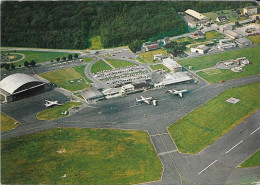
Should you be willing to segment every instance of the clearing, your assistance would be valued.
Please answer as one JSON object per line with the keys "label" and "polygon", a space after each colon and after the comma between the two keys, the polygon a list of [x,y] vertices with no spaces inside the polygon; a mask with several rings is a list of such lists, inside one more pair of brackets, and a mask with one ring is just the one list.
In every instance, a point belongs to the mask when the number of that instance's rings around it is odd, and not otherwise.
{"label": "clearing", "polygon": [[1,180],[3,184],[137,184],[147,182],[160,180],[162,169],[162,165],[158,157],[147,133],[143,131],[127,130],[97,129],[75,128],[56,128],[54,129],[2,141],[1,156],[1,170],[2,168]]}
{"label": "clearing", "polygon": [[91,45],[90,49],[93,50],[99,50],[103,48],[103,46],[101,41],[101,37],[99,36],[94,36],[90,38]]}
{"label": "clearing", "polygon": [[[260,89],[260,83],[256,83],[248,85],[239,87],[231,88],[222,93],[218,96],[206,103],[176,122],[171,125],[168,129],[178,148],[180,152],[187,153],[197,153],[215,141],[220,137],[226,133],[260,108],[260,99],[259,95]],[[232,104],[225,101],[231,97],[237,98],[241,100],[236,104]]]}

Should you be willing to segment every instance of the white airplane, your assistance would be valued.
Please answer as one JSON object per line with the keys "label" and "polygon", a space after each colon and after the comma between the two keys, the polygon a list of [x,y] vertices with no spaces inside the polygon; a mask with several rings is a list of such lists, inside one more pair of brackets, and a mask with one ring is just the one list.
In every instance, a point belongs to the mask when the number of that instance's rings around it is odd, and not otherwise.
{"label": "white airplane", "polygon": [[181,97],[183,97],[183,93],[187,93],[189,91],[187,90],[177,90],[173,89],[171,90],[167,90],[166,93],[169,92],[173,94],[178,95]]}
{"label": "white airplane", "polygon": [[150,104],[150,101],[154,98],[150,97],[146,98],[142,96],[141,95],[141,99],[137,99],[136,97],[136,102],[141,102],[139,103],[144,102],[146,102],[144,103]]}
{"label": "white airplane", "polygon": [[48,107],[54,106],[57,105],[62,105],[57,102],[59,101],[54,101],[44,100],[46,101],[45,106]]}

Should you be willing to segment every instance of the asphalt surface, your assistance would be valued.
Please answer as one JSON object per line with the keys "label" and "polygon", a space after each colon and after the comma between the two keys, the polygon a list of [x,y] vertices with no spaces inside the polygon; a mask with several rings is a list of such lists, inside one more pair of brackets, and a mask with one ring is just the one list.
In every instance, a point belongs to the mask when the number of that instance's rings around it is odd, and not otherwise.
{"label": "asphalt surface", "polygon": [[[259,74],[247,77],[216,84],[208,84],[201,80],[199,84],[181,84],[162,89],[148,91],[140,93],[129,95],[123,98],[119,98],[103,101],[86,108],[68,117],[52,121],[40,121],[35,118],[36,113],[44,109],[44,99],[57,100],[61,103],[67,101],[69,97],[64,96],[53,90],[25,99],[8,104],[2,105],[2,111],[23,123],[13,130],[2,132],[1,139],[7,139],[41,131],[56,127],[72,127],[130,129],[143,130],[147,131],[158,155],[164,167],[162,178],[160,181],[149,183],[152,184],[235,184],[247,181],[256,181],[260,179],[260,167],[249,168],[245,169],[237,169],[236,167],[255,152],[259,149],[260,143],[260,122],[260,110],[252,116],[245,120],[236,127],[199,153],[195,155],[183,154],[179,153],[167,130],[168,126],[206,102],[213,98],[230,87],[234,87],[256,82],[260,82]],[[135,98],[142,96],[146,97],[151,96],[158,99],[158,106],[143,104],[135,104]],[[188,89],[190,93],[185,93],[183,98],[164,92],[168,89]]]}

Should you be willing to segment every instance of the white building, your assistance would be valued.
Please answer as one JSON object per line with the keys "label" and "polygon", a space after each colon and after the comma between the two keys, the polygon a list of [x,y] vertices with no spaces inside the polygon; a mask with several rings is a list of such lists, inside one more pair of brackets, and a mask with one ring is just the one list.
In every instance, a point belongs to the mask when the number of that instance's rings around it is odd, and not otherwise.
{"label": "white building", "polygon": [[162,54],[155,54],[154,56],[154,60],[161,60],[162,58]]}
{"label": "white building", "polygon": [[223,32],[229,37],[233,39],[235,39],[239,38],[239,34],[231,30],[227,30]]}
{"label": "white building", "polygon": [[163,60],[163,64],[169,69],[173,72],[178,72],[182,71],[182,66],[175,61],[170,58],[164,58]]}
{"label": "white building", "polygon": [[194,48],[191,48],[191,52],[194,53],[205,54],[210,48],[204,45],[200,45]]}
{"label": "white building", "polygon": [[190,16],[191,17],[200,23],[205,23],[209,21],[208,17],[205,16],[193,10],[189,9],[185,11],[186,15]]}
{"label": "white building", "polygon": [[219,43],[218,48],[224,50],[236,47],[236,44],[230,41],[232,40],[229,39],[223,39],[219,41]]}
{"label": "white building", "polygon": [[155,89],[156,88],[160,88],[168,85],[179,83],[185,82],[189,82],[193,79],[192,78],[188,76],[185,72],[178,72],[176,73],[166,73],[164,79],[160,82],[156,84],[154,84]]}
{"label": "white building", "polygon": [[252,15],[257,14],[257,7],[252,6],[248,6],[248,7],[243,8],[243,14],[245,14]]}
{"label": "white building", "polygon": [[236,39],[235,41],[239,46],[243,47],[248,46],[252,44],[252,41],[248,40],[250,39],[244,38],[238,38],[240,39]]}
{"label": "white building", "polygon": [[121,87],[121,94],[126,94],[131,93],[135,91],[133,84],[128,84]]}

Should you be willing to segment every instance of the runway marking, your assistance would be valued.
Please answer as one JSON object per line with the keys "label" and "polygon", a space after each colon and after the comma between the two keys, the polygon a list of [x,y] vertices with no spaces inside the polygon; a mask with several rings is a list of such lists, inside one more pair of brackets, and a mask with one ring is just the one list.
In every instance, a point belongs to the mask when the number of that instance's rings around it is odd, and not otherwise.
{"label": "runway marking", "polygon": [[173,150],[165,152],[158,153],[159,156],[164,155],[175,152],[179,151],[176,149],[174,150]]}
{"label": "runway marking", "polygon": [[168,135],[170,133],[160,133],[162,134],[158,134],[150,135],[150,137],[158,136],[163,135]]}
{"label": "runway marking", "polygon": [[193,91],[194,92],[195,92],[209,85],[209,84],[206,85],[201,87]]}
{"label": "runway marking", "polygon": [[227,154],[228,153],[237,146],[244,141],[242,140],[234,146],[225,153]]}
{"label": "runway marking", "polygon": [[216,160],[213,162],[201,171],[197,174],[199,175],[208,168],[216,162],[218,161]]}
{"label": "runway marking", "polygon": [[260,127],[257,128],[257,129],[253,131],[250,135],[251,135],[256,132],[256,131],[260,129]]}

